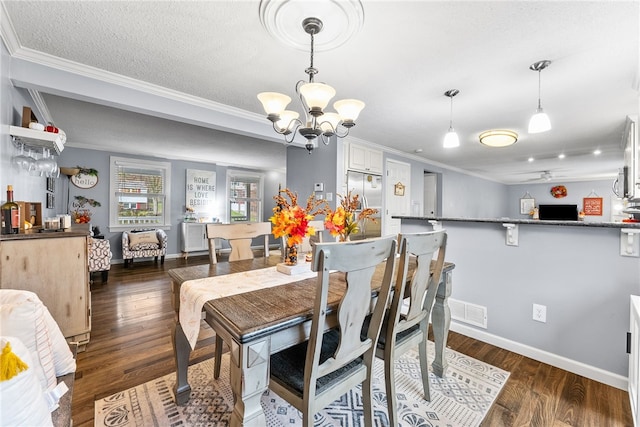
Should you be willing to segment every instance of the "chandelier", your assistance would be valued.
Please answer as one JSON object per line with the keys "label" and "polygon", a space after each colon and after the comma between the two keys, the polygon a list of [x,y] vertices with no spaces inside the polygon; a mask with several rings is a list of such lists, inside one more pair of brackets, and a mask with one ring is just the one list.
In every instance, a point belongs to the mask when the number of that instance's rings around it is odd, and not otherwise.
{"label": "chandelier", "polygon": [[354,126],[360,112],[365,106],[364,102],[354,99],[345,99],[334,102],[333,107],[337,112],[326,112],[326,107],[336,93],[335,89],[325,83],[315,83],[314,78],[318,71],[314,66],[314,35],[319,33],[323,27],[322,21],[314,17],[303,19],[302,26],[305,32],[310,35],[310,66],[304,70],[309,76],[308,82],[301,79],[296,85],[296,91],[304,108],[305,114],[304,120],[301,120],[298,112],[285,109],[292,100],[289,96],[274,92],[262,92],[257,95],[267,115],[267,119],[271,121],[276,132],[282,135],[287,143],[293,142],[297,130],[306,140],[305,147],[310,155],[314,148],[316,139],[320,139],[327,146],[332,136],[343,138],[347,136],[350,129]]}

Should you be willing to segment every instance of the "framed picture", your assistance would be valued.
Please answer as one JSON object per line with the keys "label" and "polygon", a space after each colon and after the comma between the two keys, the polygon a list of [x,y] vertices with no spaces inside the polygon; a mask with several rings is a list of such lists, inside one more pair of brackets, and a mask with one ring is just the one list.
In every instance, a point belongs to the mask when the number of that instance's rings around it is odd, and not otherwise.
{"label": "framed picture", "polygon": [[185,195],[186,193],[185,207],[193,212],[208,213],[212,213],[216,198],[216,172],[202,170],[186,169],[186,180]]}
{"label": "framed picture", "polygon": [[55,182],[54,178],[49,177],[47,178],[46,179],[46,188],[48,192],[55,192]]}
{"label": "framed picture", "polygon": [[404,196],[405,190],[405,186],[400,182],[398,182],[398,183],[394,185],[394,195],[399,196]]}
{"label": "framed picture", "polygon": [[535,199],[533,198],[521,198],[520,201],[520,214],[524,214],[527,215],[532,211],[535,206]]}
{"label": "framed picture", "polygon": [[603,197],[584,197],[583,200],[583,211],[585,215],[596,216],[603,216]]}
{"label": "framed picture", "polygon": [[55,207],[55,198],[53,193],[47,193],[46,202],[46,208],[49,209],[54,209]]}

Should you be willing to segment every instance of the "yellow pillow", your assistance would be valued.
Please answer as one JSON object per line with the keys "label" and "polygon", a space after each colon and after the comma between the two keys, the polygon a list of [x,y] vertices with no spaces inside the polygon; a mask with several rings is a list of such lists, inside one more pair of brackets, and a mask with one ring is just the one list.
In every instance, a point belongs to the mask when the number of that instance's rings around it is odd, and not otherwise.
{"label": "yellow pillow", "polygon": [[137,245],[142,244],[147,244],[151,243],[156,245],[160,243],[159,242],[155,231],[149,231],[147,232],[129,233],[129,246],[130,248]]}

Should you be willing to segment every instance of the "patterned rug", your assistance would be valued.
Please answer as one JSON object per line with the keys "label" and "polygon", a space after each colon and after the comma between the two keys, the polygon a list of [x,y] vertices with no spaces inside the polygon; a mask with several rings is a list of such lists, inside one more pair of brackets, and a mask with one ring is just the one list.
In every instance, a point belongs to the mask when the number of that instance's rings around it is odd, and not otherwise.
{"label": "patterned rug", "polygon": [[[429,372],[432,402],[424,402],[418,355],[417,350],[408,352],[395,362],[400,427],[413,427],[478,426],[508,378],[508,372],[448,349],[445,354],[449,365],[444,379]],[[213,360],[208,360],[189,367],[188,376],[192,390],[190,400],[186,406],[175,406],[173,388],[176,374],[171,374],[110,396],[95,402],[95,426],[228,426],[233,403],[233,398],[229,383],[228,353],[224,353],[222,362],[221,377],[217,380],[213,379]],[[315,416],[315,427],[357,427],[363,425],[361,389],[355,387]],[[281,427],[302,426],[300,413],[272,391],[266,391],[262,398],[262,406],[265,412],[268,426]],[[389,426],[384,387],[383,361],[376,359],[374,387],[374,426]],[[434,345],[429,341],[429,360],[433,359]]]}

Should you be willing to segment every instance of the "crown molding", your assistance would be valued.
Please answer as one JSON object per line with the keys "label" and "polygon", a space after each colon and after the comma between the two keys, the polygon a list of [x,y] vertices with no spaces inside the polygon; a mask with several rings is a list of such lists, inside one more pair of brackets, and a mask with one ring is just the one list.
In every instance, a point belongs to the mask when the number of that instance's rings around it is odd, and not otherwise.
{"label": "crown molding", "polygon": [[4,2],[0,2],[0,35],[11,56],[21,48],[18,38],[5,6]]}
{"label": "crown molding", "polygon": [[34,102],[39,112],[42,119],[43,123],[53,123],[53,119],[47,106],[39,91],[32,89],[27,89]]}
{"label": "crown molding", "polygon": [[258,114],[174,90],[150,83],[128,77],[122,75],[51,55],[28,48],[21,47],[13,53],[12,57],[80,76],[92,79],[101,82],[114,85],[187,104],[197,107],[260,123],[265,119]]}

